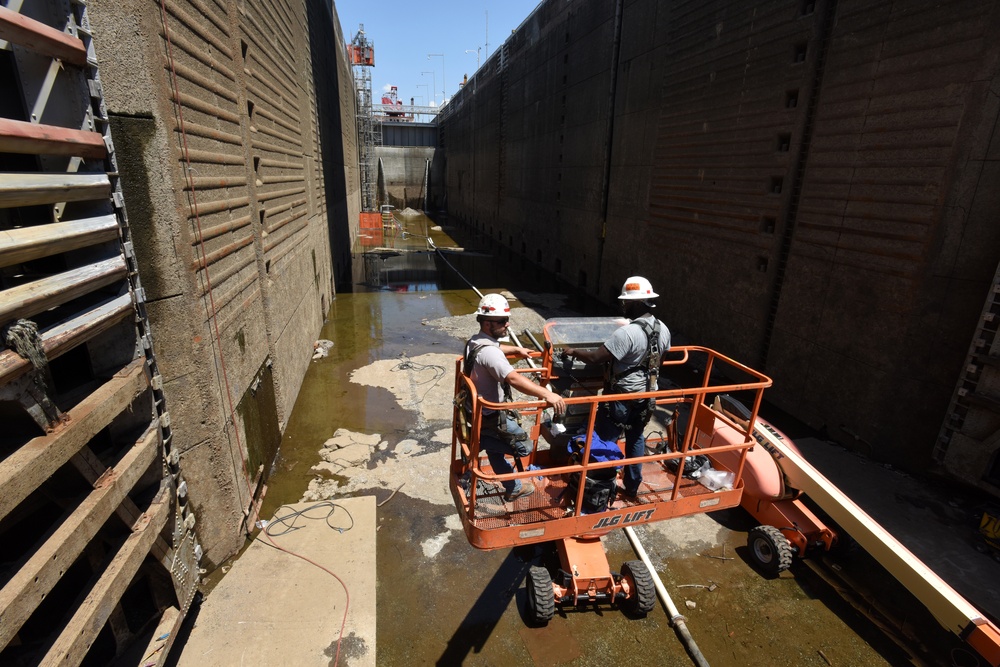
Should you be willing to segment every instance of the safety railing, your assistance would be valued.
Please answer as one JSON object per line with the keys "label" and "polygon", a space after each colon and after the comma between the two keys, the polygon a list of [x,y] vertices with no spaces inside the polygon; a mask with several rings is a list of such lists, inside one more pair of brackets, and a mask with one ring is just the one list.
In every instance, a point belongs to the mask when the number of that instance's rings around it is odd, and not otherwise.
{"label": "safety railing", "polygon": [[[472,382],[461,373],[461,359],[456,360],[455,403],[453,414],[453,438],[450,486],[469,539],[476,548],[491,549],[609,531],[613,528],[731,507],[740,503],[745,452],[756,442],[746,427],[756,419],[764,389],[772,383],[768,377],[707,347],[674,347],[662,367],[697,368],[692,384],[659,391],[613,395],[596,394],[574,381],[566,401],[568,410],[584,417],[579,433],[553,435],[546,426],[544,403],[533,399],[498,404],[479,397]],[[602,405],[612,401],[654,399],[654,419],[646,430],[646,456],[594,463],[590,457],[595,420]],[[520,469],[504,475],[493,471],[480,448],[483,410],[518,410],[528,437],[531,453],[517,460]],[[635,497],[619,497],[601,512],[586,513],[584,481],[598,472],[626,465],[641,465],[643,483]],[[753,413],[749,422],[737,422],[711,406],[714,395],[742,392]],[[567,379],[553,363],[555,351],[551,347],[539,355],[542,367],[516,370],[546,385]],[[504,500],[503,482],[512,480],[533,481],[536,491],[510,502]],[[713,469],[724,474],[697,478],[685,474],[686,464],[704,455]],[[585,435],[583,450],[571,460],[566,441],[574,435]]]}

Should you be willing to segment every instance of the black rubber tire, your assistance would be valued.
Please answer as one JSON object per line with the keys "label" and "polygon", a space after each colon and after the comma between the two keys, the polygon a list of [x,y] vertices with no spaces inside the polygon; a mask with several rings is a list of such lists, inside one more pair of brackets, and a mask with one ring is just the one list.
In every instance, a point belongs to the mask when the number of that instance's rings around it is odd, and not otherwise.
{"label": "black rubber tire", "polygon": [[765,575],[776,576],[787,569],[792,565],[793,551],[792,546],[779,529],[773,526],[765,525],[755,527],[749,532],[747,541],[751,560]]}
{"label": "black rubber tire", "polygon": [[537,566],[530,566],[527,578],[527,616],[530,623],[538,625],[545,625],[555,615],[555,595],[551,576],[547,569]]}
{"label": "black rubber tire", "polygon": [[643,561],[639,560],[624,562],[621,572],[622,579],[627,579],[632,592],[621,605],[624,610],[635,615],[646,615],[654,608],[656,600],[655,587],[651,573]]}

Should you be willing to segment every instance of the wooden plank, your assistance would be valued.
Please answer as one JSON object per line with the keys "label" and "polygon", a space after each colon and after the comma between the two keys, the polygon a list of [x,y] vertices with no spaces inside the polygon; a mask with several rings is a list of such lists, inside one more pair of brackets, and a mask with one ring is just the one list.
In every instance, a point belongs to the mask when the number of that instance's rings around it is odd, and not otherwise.
{"label": "wooden plank", "polygon": [[114,468],[106,470],[93,490],[25,562],[12,568],[16,573],[0,591],[0,615],[5,620],[0,626],[0,646],[6,646],[43,600],[75,561],[158,455],[158,430],[153,426],[125,455]]}
{"label": "wooden plank", "polygon": [[[83,477],[92,485],[96,486],[97,481],[108,469],[92,451],[89,447],[85,446],[77,454],[72,457],[70,462]],[[133,525],[139,518],[142,513],[132,500],[126,496],[121,501],[115,512],[127,526]],[[159,537],[152,548],[153,555],[169,570],[171,566],[172,550],[165,540]],[[155,435],[157,439],[157,445],[160,445],[158,423],[154,422]]]}
{"label": "wooden plank", "polygon": [[170,649],[181,624],[183,617],[179,609],[175,607],[168,607],[164,611],[158,624],[148,644],[142,660],[140,664],[144,667],[162,667],[165,663]]}
{"label": "wooden plank", "polygon": [[148,510],[133,528],[133,533],[125,542],[43,659],[41,665],[77,665],[81,663],[90,647],[103,627],[114,607],[119,601],[149,552],[149,548],[166,523],[172,506],[171,495],[167,487],[163,486]]}
{"label": "wooden plank", "polygon": [[102,261],[8,289],[0,293],[0,326],[18,318],[28,318],[125,278],[127,270],[124,258],[120,256]]}
{"label": "wooden plank", "polygon": [[108,198],[111,192],[110,181],[106,173],[80,174],[56,173],[0,173],[0,208],[48,204],[73,201],[81,201]]}
{"label": "wooden plank", "polygon": [[55,29],[35,20],[0,6],[0,38],[34,52],[63,60],[74,65],[83,66],[87,61],[87,53],[82,41],[78,38]]}
{"label": "wooden plank", "polygon": [[102,135],[93,131],[88,131],[0,118],[0,152],[30,154],[77,156],[85,158],[103,158],[108,152]]}
{"label": "wooden plank", "polygon": [[[77,315],[40,333],[46,358],[50,361],[79,345],[101,334],[120,322],[134,315],[134,308],[129,294],[124,294],[101,304],[94,308]],[[0,385],[13,381],[31,369],[31,363],[10,349],[4,349],[0,354]]]}
{"label": "wooden plank", "polygon": [[91,218],[8,230],[0,230],[0,267],[6,267],[32,260],[113,240],[118,239],[118,224],[115,215],[108,215]]}
{"label": "wooden plank", "polygon": [[132,362],[68,413],[68,420],[54,432],[35,438],[0,462],[0,520],[6,515],[66,462],[133,402],[149,385],[144,359],[140,358]]}

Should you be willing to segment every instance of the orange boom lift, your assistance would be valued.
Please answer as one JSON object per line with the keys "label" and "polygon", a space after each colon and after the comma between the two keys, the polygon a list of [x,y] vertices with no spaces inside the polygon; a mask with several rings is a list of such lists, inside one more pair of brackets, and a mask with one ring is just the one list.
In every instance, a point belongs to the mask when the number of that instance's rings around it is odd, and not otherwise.
{"label": "orange boom lift", "polygon": [[[483,400],[461,371],[462,357],[456,359],[455,400],[449,483],[467,537],[474,547],[487,550],[554,541],[559,557],[558,571],[532,565],[527,582],[529,620],[540,625],[551,620],[557,605],[608,603],[642,615],[656,604],[652,575],[641,559],[624,563],[619,574],[610,570],[600,537],[614,529],[741,505],[762,524],[748,533],[749,558],[765,573],[776,574],[790,565],[792,557],[832,548],[839,536],[801,502],[806,493],[929,609],[941,625],[965,640],[990,665],[1000,667],[1000,630],[809,464],[786,436],[758,416],[764,389],[772,384],[766,376],[711,349],[697,346],[675,346],[664,357],[663,368],[676,367],[674,375],[689,381],[658,391],[627,395],[628,399],[650,398],[655,401],[654,421],[662,424],[660,432],[647,426],[646,457],[594,463],[590,457],[595,417],[601,403],[625,397],[600,394],[602,369],[563,359],[559,349],[596,347],[627,321],[620,318],[560,318],[547,321],[543,328],[544,344],[529,363],[542,365],[519,370],[567,397],[566,433],[558,434],[545,419],[543,402],[531,401],[498,404]],[[478,445],[483,408],[519,410],[533,450],[517,464],[517,473],[495,475]],[[616,498],[605,510],[587,514],[585,479],[608,479],[614,467],[641,463],[643,481],[636,498]],[[535,478],[536,492],[505,503],[502,480]],[[567,454],[567,442],[574,434],[583,434],[583,451],[573,459]],[[687,463],[698,460],[703,470],[697,480],[683,474]],[[996,517],[987,516],[983,524],[995,528]]]}
{"label": "orange boom lift", "polygon": [[[611,603],[640,614],[651,610],[656,601],[652,575],[641,560],[626,562],[619,573],[611,572],[600,537],[613,529],[737,506],[743,491],[741,475],[746,452],[755,443],[747,428],[711,406],[709,397],[720,393],[745,392],[755,417],[769,378],[713,350],[696,346],[673,347],[665,366],[696,362],[705,370],[700,381],[689,387],[627,395],[629,399],[652,398],[664,414],[685,406],[692,425],[681,439],[668,427],[660,437],[647,437],[647,447],[662,452],[634,459],[596,463],[590,460],[591,438],[588,434],[578,463],[569,459],[565,447],[570,432],[592,433],[596,412],[602,402],[620,399],[621,395],[598,395],[599,378],[593,377],[596,369],[562,362],[563,370],[558,369],[558,347],[596,345],[625,321],[617,318],[574,318],[549,320],[543,330],[546,341],[540,368],[518,370],[563,390],[568,407],[567,434],[554,437],[543,422],[543,404],[534,400],[500,404],[484,401],[461,371],[461,359],[457,359],[450,486],[470,544],[484,550],[555,541],[562,565],[557,573],[534,565],[528,575],[529,615],[536,624],[550,621],[558,604]],[[483,408],[519,410],[533,446],[530,456],[518,462],[518,471],[504,475],[495,474],[478,446]],[[598,476],[624,464],[643,464],[643,483],[636,497],[616,500],[606,511],[590,514],[584,512],[586,485],[575,481]],[[696,453],[710,459],[715,470],[729,474],[729,483],[712,487],[683,476],[684,462]],[[535,478],[536,493],[504,503],[501,481]],[[739,381],[712,384],[713,368]],[[718,456],[725,452],[732,456],[724,465]]]}

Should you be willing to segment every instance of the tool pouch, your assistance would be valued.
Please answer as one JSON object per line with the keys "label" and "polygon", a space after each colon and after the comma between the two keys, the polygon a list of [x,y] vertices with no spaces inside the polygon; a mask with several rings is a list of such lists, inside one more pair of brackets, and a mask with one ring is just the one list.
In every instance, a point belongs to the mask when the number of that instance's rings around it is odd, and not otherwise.
{"label": "tool pouch", "polygon": [[[528,435],[521,427],[521,417],[517,410],[499,410],[482,417],[482,432],[492,435],[506,444],[510,445],[519,456],[526,456],[530,451],[526,444]],[[513,431],[510,427],[511,422],[517,425],[517,429]]]}

